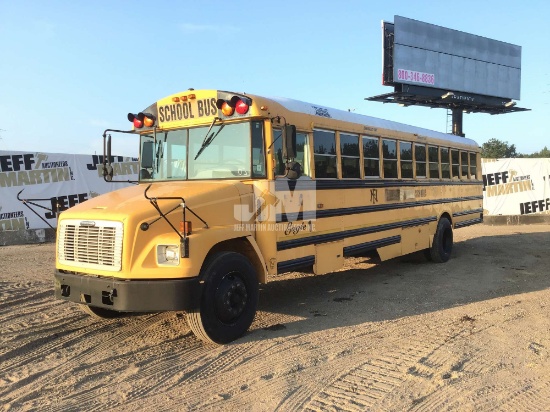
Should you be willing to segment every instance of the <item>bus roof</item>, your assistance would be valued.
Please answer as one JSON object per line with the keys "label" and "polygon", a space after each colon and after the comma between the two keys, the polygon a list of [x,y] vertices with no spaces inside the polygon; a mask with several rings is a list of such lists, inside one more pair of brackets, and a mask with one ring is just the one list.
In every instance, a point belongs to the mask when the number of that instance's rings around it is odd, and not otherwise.
{"label": "bus roof", "polygon": [[287,109],[291,111],[329,118],[354,123],[362,124],[366,126],[414,134],[447,142],[451,142],[466,145],[471,145],[478,149],[479,145],[474,140],[450,134],[435,131],[405,124],[346,111],[286,98],[276,97],[266,97],[280,104]]}

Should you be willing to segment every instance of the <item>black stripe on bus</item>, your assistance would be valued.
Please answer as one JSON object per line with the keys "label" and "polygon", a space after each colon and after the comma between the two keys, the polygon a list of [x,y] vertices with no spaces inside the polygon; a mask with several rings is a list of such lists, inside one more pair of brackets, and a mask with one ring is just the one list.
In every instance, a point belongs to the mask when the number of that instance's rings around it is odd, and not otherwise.
{"label": "black stripe on bus", "polygon": [[455,229],[466,227],[471,225],[483,223],[483,219],[481,218],[475,218],[477,219],[473,219],[469,220],[460,222],[455,224]]}
{"label": "black stripe on bus", "polygon": [[285,241],[277,242],[277,251],[285,250],[297,247],[330,242],[361,235],[376,233],[388,230],[404,228],[424,225],[437,220],[437,216],[431,216],[431,217],[416,219],[405,221],[362,228],[346,230],[322,235],[317,235],[296,239],[289,240]]}
{"label": "black stripe on bus", "polygon": [[477,209],[467,210],[465,211],[453,213],[453,217],[463,216],[471,214],[478,214],[483,212],[483,209],[481,208]]}
{"label": "black stripe on bus", "polygon": [[400,187],[429,186],[458,186],[463,185],[467,186],[476,185],[482,186],[483,182],[478,180],[468,181],[421,181],[413,180],[409,181],[397,180],[383,180],[379,179],[375,180],[340,180],[336,179],[308,180],[277,179],[275,182],[275,191],[283,191],[294,190],[299,181],[299,190],[323,190],[338,189],[371,188]]}
{"label": "black stripe on bus", "polygon": [[376,250],[378,248],[391,245],[396,244],[401,242],[401,236],[399,235],[373,241],[362,243],[355,245],[344,247],[343,252],[345,256],[351,256],[359,253],[363,253]]}
{"label": "black stripe on bus", "polygon": [[277,264],[277,272],[282,273],[301,268],[313,265],[315,262],[315,256],[311,255],[300,258],[279,262]]}
{"label": "black stripe on bus", "polygon": [[[276,223],[300,220],[305,220],[330,217],[348,215],[385,211],[408,208],[422,206],[433,205],[443,203],[450,203],[477,200],[482,200],[484,196],[468,196],[470,197],[465,197],[441,199],[436,199],[413,202],[408,202],[387,204],[363,206],[312,211],[308,211],[295,213],[285,213],[276,215]],[[290,214],[291,219],[287,218]]]}

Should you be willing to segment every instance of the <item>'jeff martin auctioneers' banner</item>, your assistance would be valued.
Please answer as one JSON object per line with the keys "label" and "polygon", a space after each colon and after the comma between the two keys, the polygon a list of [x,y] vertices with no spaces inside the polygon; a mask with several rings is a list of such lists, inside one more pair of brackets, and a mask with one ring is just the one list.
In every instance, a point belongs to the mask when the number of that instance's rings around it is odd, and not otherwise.
{"label": "'jeff martin auctioneers' banner", "polygon": [[504,215],[511,216],[515,215],[550,214],[550,158],[515,158],[513,159],[482,159],[482,168],[484,188],[484,215],[493,216]]}
{"label": "'jeff martin auctioneers' banner", "polygon": [[[23,231],[27,229],[36,229],[49,228],[47,223],[56,228],[56,214],[49,209],[62,211],[98,195],[130,185],[132,183],[106,183],[103,177],[103,156],[9,151],[0,151],[0,232]],[[113,156],[114,180],[137,181],[138,175],[138,158]],[[30,206],[37,212],[38,216],[16,198],[21,190],[19,197],[44,207]],[[44,199],[38,201],[31,199]]]}

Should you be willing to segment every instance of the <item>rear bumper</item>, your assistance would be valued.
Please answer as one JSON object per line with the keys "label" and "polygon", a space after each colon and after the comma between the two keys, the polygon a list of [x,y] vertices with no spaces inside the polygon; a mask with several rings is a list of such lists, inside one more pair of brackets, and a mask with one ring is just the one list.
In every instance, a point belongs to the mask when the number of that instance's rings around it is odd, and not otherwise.
{"label": "rear bumper", "polygon": [[65,273],[55,270],[55,297],[59,299],[122,312],[174,311],[179,310],[187,311],[199,308],[202,288],[198,278],[180,279],[138,280],[124,280],[113,278],[107,278],[69,273]]}

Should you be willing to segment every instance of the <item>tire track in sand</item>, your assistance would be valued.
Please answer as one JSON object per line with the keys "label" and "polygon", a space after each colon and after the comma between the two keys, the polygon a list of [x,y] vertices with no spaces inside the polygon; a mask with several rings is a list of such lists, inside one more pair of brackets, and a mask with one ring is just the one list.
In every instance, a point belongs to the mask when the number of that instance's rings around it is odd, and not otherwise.
{"label": "tire track in sand", "polygon": [[[79,351],[75,356],[70,356],[67,361],[58,366],[54,369],[46,370],[32,375],[16,383],[12,384],[7,394],[5,394],[5,402],[12,406],[19,405],[36,397],[36,395],[48,387],[55,387],[51,384],[62,378],[67,374],[81,366],[85,361],[103,355],[107,349],[116,346],[132,336],[141,333],[146,329],[170,316],[170,312],[164,312],[148,316],[145,320],[138,320],[132,319],[127,323],[115,330],[114,335],[109,338],[103,340],[98,344]],[[74,345],[69,349],[79,348],[81,341],[81,337],[76,337],[72,340],[78,345]],[[98,333],[98,339],[104,338],[105,334]]]}

